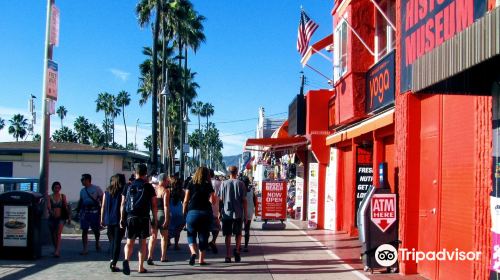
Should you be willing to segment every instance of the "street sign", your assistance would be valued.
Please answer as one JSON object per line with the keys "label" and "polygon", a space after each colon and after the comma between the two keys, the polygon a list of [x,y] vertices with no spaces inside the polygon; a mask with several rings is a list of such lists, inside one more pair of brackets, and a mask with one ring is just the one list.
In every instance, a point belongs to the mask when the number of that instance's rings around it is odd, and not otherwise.
{"label": "street sign", "polygon": [[284,181],[271,180],[267,181],[262,181],[262,219],[271,219],[282,220],[286,219],[286,210],[287,188],[287,183]]}
{"label": "street sign", "polygon": [[58,94],[58,64],[51,60],[48,60],[47,68],[46,81],[46,92],[47,98],[54,99],[52,100],[57,100]]}
{"label": "street sign", "polygon": [[183,144],[183,152],[185,153],[189,153],[190,152],[190,148],[189,144]]}
{"label": "street sign", "polygon": [[383,232],[387,231],[387,230],[396,220],[396,194],[374,194],[371,199],[371,221]]}

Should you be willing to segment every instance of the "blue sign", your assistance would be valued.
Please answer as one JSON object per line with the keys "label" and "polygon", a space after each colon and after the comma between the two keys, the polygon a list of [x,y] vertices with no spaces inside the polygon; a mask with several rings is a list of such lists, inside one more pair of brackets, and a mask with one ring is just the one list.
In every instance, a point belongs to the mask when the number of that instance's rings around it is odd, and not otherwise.
{"label": "blue sign", "polygon": [[394,103],[395,91],[395,52],[393,51],[375,65],[366,73],[366,114],[387,106]]}

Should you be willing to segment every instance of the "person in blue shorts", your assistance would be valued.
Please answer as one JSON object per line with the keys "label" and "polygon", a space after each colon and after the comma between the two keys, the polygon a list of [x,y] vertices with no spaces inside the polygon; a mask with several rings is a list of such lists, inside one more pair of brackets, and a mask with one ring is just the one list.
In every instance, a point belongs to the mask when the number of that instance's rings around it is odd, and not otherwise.
{"label": "person in blue shorts", "polygon": [[100,251],[99,239],[100,237],[100,211],[102,202],[103,192],[101,188],[92,184],[92,179],[90,174],[82,174],[81,181],[83,187],[80,192],[79,206],[80,212],[80,226],[82,230],[82,235],[83,249],[81,255],[88,255],[88,232],[89,228],[93,230],[96,242],[96,250]]}

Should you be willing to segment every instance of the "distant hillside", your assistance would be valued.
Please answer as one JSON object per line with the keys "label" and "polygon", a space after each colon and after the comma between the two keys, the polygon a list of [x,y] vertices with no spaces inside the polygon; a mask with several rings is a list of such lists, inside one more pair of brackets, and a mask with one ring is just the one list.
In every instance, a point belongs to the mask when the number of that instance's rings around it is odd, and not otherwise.
{"label": "distant hillside", "polygon": [[224,162],[226,167],[233,165],[238,166],[239,162],[240,157],[241,159],[241,154],[238,155],[228,156],[223,157],[223,162]]}

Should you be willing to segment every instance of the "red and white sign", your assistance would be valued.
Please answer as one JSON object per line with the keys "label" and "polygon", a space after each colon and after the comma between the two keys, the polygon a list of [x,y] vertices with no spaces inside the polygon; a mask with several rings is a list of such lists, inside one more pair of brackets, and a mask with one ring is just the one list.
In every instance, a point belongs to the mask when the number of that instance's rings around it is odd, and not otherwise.
{"label": "red and white sign", "polygon": [[287,183],[284,181],[268,180],[270,181],[262,181],[262,219],[267,219],[286,220],[286,209],[287,187]]}
{"label": "red and white sign", "polygon": [[47,98],[50,98],[54,100],[57,100],[58,92],[58,64],[51,60],[48,60],[46,78],[46,92]]}
{"label": "red and white sign", "polygon": [[371,199],[370,203],[371,207],[371,221],[384,233],[396,220],[396,194],[374,194]]}
{"label": "red and white sign", "polygon": [[52,5],[51,15],[50,26],[50,44],[56,46],[60,45],[59,44],[59,14],[60,16],[59,9],[54,5]]}

